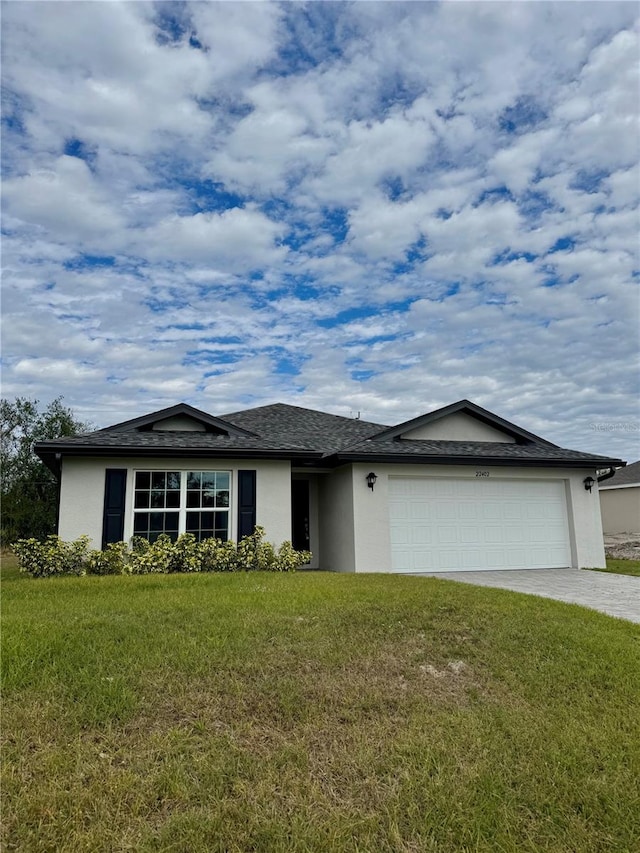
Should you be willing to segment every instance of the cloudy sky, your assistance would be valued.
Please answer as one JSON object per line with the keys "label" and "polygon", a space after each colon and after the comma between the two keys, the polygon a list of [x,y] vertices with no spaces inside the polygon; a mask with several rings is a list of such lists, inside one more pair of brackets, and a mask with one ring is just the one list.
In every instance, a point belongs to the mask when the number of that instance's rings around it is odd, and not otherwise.
{"label": "cloudy sky", "polygon": [[393,424],[465,397],[562,445],[635,459],[640,456],[638,356],[640,350],[638,5],[626,2],[284,3],[11,2],[3,4],[3,397],[26,396],[46,402],[59,395],[81,417],[99,427],[183,401],[217,414],[278,401]]}

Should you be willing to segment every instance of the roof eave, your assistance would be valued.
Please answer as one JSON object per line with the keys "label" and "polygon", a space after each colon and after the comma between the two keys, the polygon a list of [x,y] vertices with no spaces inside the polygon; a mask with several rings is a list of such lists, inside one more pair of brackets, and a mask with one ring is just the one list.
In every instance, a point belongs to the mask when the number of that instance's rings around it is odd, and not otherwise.
{"label": "roof eave", "polygon": [[70,457],[92,457],[96,458],[125,457],[151,457],[168,458],[172,457],[199,458],[205,457],[220,458],[293,459],[300,460],[321,461],[323,454],[318,451],[291,449],[260,449],[238,448],[200,447],[183,448],[171,447],[100,447],[84,445],[56,445],[48,444],[46,449],[35,444],[34,451],[47,467],[51,468],[52,461],[59,460],[61,456]]}
{"label": "roof eave", "polygon": [[618,485],[599,486],[598,491],[600,492],[610,490],[617,490],[631,488],[640,488],[640,481],[635,482],[625,483],[616,484]]}
{"label": "roof eave", "polygon": [[537,459],[533,458],[491,457],[475,455],[464,456],[454,455],[429,455],[425,454],[410,456],[403,454],[339,453],[334,455],[337,462],[359,462],[405,464],[436,464],[459,465],[478,465],[504,467],[551,467],[574,468],[597,468],[603,465],[620,465],[622,460],[611,460],[600,457],[583,459],[569,459],[547,458]]}

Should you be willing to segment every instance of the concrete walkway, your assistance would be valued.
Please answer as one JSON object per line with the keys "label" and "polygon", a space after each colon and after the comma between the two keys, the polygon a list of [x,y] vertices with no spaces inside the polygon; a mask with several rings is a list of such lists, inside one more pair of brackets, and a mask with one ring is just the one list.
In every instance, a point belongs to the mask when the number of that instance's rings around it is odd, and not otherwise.
{"label": "concrete walkway", "polygon": [[483,586],[502,588],[577,604],[620,618],[640,624],[640,578],[586,570],[564,569],[542,569],[538,570],[419,573],[439,578]]}

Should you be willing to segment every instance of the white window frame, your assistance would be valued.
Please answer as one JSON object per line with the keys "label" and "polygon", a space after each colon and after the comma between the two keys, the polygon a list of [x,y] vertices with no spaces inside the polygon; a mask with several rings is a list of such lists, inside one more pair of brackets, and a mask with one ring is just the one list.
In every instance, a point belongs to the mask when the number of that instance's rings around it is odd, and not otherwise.
{"label": "white window frame", "polygon": [[[186,532],[187,512],[227,512],[227,541],[232,539],[232,525],[233,521],[232,506],[232,497],[235,487],[234,472],[228,469],[196,467],[182,468],[176,466],[168,465],[162,468],[134,468],[132,472],[131,507],[131,536],[141,535],[135,533],[135,517],[137,513],[164,512],[178,512],[178,536]],[[138,473],[147,473],[151,475],[159,473],[176,473],[180,475],[180,498],[178,507],[135,507],[136,482]],[[188,473],[224,474],[228,476],[229,484],[229,501],[227,507],[187,507],[187,487]]]}

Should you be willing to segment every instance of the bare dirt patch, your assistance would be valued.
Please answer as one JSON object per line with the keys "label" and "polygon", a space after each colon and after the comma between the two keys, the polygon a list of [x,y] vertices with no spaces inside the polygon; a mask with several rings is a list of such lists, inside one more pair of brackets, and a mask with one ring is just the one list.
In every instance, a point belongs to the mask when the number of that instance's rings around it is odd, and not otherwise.
{"label": "bare dirt patch", "polygon": [[605,553],[607,557],[618,559],[623,559],[640,560],[640,538],[635,534],[609,534],[604,536],[605,548]]}

